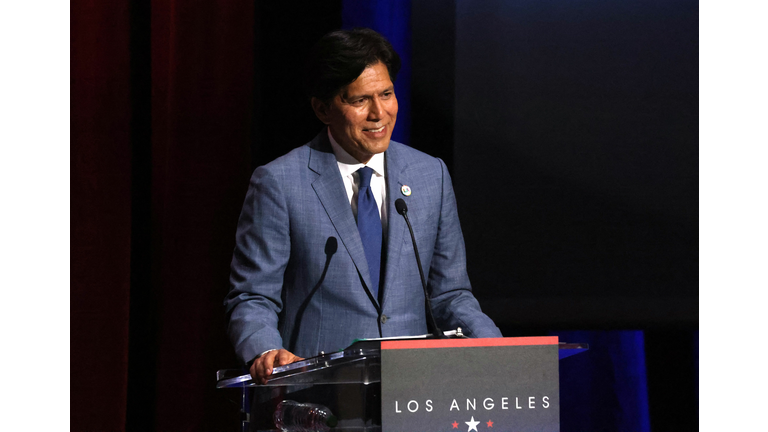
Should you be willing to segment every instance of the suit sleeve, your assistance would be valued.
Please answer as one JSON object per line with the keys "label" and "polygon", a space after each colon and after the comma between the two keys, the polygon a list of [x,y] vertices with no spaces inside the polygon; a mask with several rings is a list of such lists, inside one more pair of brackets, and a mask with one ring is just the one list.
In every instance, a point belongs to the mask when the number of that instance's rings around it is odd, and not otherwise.
{"label": "suit sleeve", "polygon": [[440,164],[442,183],[442,191],[440,215],[436,240],[429,271],[428,284],[432,306],[438,326],[443,330],[451,330],[461,326],[463,333],[471,337],[502,337],[501,332],[489,317],[482,312],[478,302],[472,293],[466,267],[466,254],[463,236],[459,221],[455,196],[449,174],[442,160],[438,160]]}
{"label": "suit sleeve", "polygon": [[265,168],[261,167],[254,172],[238,223],[236,235],[236,242],[231,265],[230,291],[223,303],[229,318],[228,334],[238,356],[244,362],[248,362],[266,350],[282,348],[282,339],[278,330],[279,314],[283,306],[282,299],[283,277],[290,255],[290,230],[288,213],[284,195],[280,193],[278,181]]}

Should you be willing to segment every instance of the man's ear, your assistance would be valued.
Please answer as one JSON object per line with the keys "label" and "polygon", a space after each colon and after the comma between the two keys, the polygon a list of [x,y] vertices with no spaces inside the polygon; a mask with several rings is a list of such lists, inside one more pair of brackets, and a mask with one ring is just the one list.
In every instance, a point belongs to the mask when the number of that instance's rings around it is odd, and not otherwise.
{"label": "man's ear", "polygon": [[317,98],[312,96],[311,101],[311,105],[316,115],[320,121],[327,125],[330,124],[330,107],[326,104]]}

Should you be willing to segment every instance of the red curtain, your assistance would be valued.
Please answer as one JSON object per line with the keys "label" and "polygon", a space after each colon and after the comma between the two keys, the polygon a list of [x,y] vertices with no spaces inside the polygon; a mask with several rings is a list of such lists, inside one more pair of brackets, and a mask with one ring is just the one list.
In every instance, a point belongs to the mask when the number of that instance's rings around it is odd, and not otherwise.
{"label": "red curtain", "polygon": [[251,0],[183,2],[170,0],[97,2],[78,0],[71,3],[72,256],[71,261],[71,427],[79,431],[157,430],[170,431],[236,429],[238,408],[225,391],[215,390],[215,370],[237,365],[226,337],[222,301],[228,289],[228,272],[236,223],[251,171],[254,53],[254,5]]}
{"label": "red curtain", "polygon": [[219,418],[226,410],[224,396],[215,390],[215,370],[236,364],[226,336],[222,301],[228,290],[228,275],[236,224],[250,175],[250,155],[253,88],[253,1],[207,1],[194,4],[178,1],[155,1],[152,5],[152,152],[152,218],[153,288],[157,293],[157,327],[156,402],[157,430],[219,430],[224,419]]}
{"label": "red curtain", "polygon": [[72,430],[123,430],[126,418],[128,354],[128,333],[130,274],[131,210],[131,157],[130,134],[131,109],[130,94],[130,51],[129,6],[127,0],[120,0],[108,3],[74,1],[71,5],[71,308],[70,337],[71,351],[70,390]]}

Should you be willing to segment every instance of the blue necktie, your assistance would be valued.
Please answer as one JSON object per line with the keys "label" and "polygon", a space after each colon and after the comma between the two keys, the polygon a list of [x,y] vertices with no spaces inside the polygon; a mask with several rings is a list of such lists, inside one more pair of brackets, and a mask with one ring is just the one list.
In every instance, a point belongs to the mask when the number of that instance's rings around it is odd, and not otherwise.
{"label": "blue necktie", "polygon": [[369,288],[374,298],[378,299],[378,293],[380,274],[380,268],[382,241],[382,225],[377,205],[370,187],[370,182],[373,171],[370,167],[364,167],[357,170],[359,177],[359,183],[357,205],[357,223],[369,269],[370,276],[372,287]]}

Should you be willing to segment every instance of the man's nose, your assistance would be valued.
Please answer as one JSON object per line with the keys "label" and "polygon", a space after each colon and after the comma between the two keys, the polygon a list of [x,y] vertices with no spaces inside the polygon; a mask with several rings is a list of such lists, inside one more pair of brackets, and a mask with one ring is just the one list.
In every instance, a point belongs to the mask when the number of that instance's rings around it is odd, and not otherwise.
{"label": "man's nose", "polygon": [[384,109],[382,103],[380,99],[375,97],[371,99],[371,104],[369,109],[368,118],[369,121],[379,121],[383,116]]}

